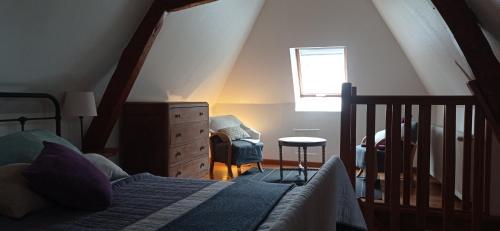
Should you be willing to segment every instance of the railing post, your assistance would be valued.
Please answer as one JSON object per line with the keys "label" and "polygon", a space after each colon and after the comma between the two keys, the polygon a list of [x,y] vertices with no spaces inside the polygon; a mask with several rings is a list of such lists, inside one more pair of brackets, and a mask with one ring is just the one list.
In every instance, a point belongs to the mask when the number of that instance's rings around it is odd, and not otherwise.
{"label": "railing post", "polygon": [[342,88],[342,100],[341,123],[341,135],[340,140],[341,144],[340,151],[340,156],[345,165],[350,179],[354,188],[355,186],[355,156],[351,156],[351,139],[351,104],[350,100],[352,93],[352,87],[351,83],[343,83]]}
{"label": "railing post", "polygon": [[429,185],[430,151],[430,140],[431,132],[430,128],[431,124],[431,105],[426,104],[424,105],[419,105],[419,118],[418,139],[417,170],[417,215],[416,219],[417,221],[417,230],[426,230],[426,219],[429,206]]}
{"label": "railing post", "polygon": [[366,134],[366,150],[365,154],[366,172],[366,192],[365,192],[367,212],[367,219],[368,230],[373,230],[375,221],[374,220],[374,187],[376,182],[377,174],[377,167],[375,163],[376,156],[375,143],[375,121],[376,115],[375,110],[376,106],[373,104],[367,104],[367,114],[366,121],[367,119]]}
{"label": "railing post", "polygon": [[[355,186],[356,179],[355,177],[356,171],[355,167],[356,165],[356,143],[358,142],[356,139],[356,123],[357,105],[352,103],[353,102],[349,102],[350,106],[351,113],[350,116],[350,152],[349,157],[350,165],[353,168],[351,174],[354,178],[350,180],[353,180]],[[357,94],[357,88],[352,86],[351,91],[351,98]]]}
{"label": "railing post", "polygon": [[412,172],[413,170],[413,166],[412,143],[411,135],[412,111],[412,104],[405,104],[404,130],[403,153],[403,169],[404,175],[403,180],[404,178],[403,185],[403,204],[405,207],[409,207],[410,203],[411,185],[413,180],[413,176]]}
{"label": "railing post", "polygon": [[385,144],[384,167],[384,181],[385,179],[384,188],[384,202],[386,205],[390,205],[391,191],[391,181],[392,183],[391,174],[391,166],[392,144],[392,115],[393,105],[391,104],[387,104],[386,107],[386,119],[385,140]]}
{"label": "railing post", "polygon": [[443,178],[442,195],[443,221],[443,230],[452,230],[453,224],[454,205],[455,197],[455,172],[456,152],[455,148],[456,144],[456,105],[445,105],[444,126],[444,139],[443,166],[444,174]]}
{"label": "railing post", "polygon": [[391,230],[400,230],[400,185],[401,159],[402,154],[401,149],[401,104],[394,104],[391,124],[392,132],[391,143],[392,143],[391,166],[391,183],[392,181],[391,190],[391,200],[390,204],[391,212]]}
{"label": "railing post", "polygon": [[481,230],[484,198],[483,199],[484,179],[484,149],[485,145],[484,141],[485,131],[485,118],[483,112],[477,105],[475,108],[475,114],[474,135],[475,139],[474,144],[473,167],[473,177],[472,212],[472,230]]}

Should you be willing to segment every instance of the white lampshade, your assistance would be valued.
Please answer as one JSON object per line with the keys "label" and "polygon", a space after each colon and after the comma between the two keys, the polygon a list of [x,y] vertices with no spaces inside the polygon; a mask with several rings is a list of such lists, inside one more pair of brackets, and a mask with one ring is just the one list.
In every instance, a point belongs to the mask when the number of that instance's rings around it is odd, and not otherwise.
{"label": "white lampshade", "polygon": [[96,106],[93,92],[66,92],[65,99],[63,107],[63,111],[64,115],[69,116],[97,116]]}

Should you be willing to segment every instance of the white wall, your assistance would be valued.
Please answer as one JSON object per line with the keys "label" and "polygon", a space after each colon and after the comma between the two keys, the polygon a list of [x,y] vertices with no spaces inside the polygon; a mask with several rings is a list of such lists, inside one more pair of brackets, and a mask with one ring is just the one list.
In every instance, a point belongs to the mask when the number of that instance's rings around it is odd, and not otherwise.
{"label": "white wall", "polygon": [[[290,65],[289,48],[313,46],[347,46],[347,61],[349,81],[356,85],[360,94],[427,94],[408,60],[371,2],[360,0],[341,1],[325,0],[302,1],[298,0],[274,0],[267,1],[230,75],[214,109],[215,114],[234,114],[250,125],[262,131],[265,144],[264,155],[266,159],[277,159],[277,137],[294,135],[293,128],[320,128],[319,135],[328,139],[327,153],[338,154],[339,148],[340,112],[294,112],[294,100],[291,69]],[[289,159],[295,159],[296,155],[287,155]],[[313,160],[320,160],[316,155]],[[359,133],[360,138],[365,134]]]}

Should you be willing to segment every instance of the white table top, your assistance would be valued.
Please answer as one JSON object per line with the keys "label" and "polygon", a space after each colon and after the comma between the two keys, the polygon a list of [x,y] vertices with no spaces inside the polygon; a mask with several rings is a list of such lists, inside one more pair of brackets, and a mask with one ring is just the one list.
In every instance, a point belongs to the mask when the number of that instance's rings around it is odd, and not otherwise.
{"label": "white table top", "polygon": [[279,141],[291,143],[311,143],[326,142],[327,140],[323,138],[313,137],[283,137],[278,139],[278,141]]}

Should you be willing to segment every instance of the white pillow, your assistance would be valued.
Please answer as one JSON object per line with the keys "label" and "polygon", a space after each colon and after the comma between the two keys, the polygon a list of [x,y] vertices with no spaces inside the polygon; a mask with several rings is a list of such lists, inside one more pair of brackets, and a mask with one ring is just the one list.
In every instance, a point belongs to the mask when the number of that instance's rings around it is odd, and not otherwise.
{"label": "white pillow", "polygon": [[[385,141],[386,131],[387,130],[382,130],[376,133],[374,138],[375,140],[375,146],[377,146],[379,145],[381,141]],[[404,138],[404,123],[402,123],[401,126],[401,140],[405,139]]]}
{"label": "white pillow", "polygon": [[232,140],[237,140],[246,138],[250,138],[250,135],[244,129],[239,126],[235,126],[237,127],[231,127],[220,129],[219,132],[221,132],[225,134]]}
{"label": "white pillow", "polygon": [[110,181],[112,181],[123,178],[129,177],[129,174],[128,174],[118,166],[112,162],[112,161],[101,155],[99,154],[91,153],[89,154],[84,154],[84,157],[88,160],[97,168],[107,176]]}

